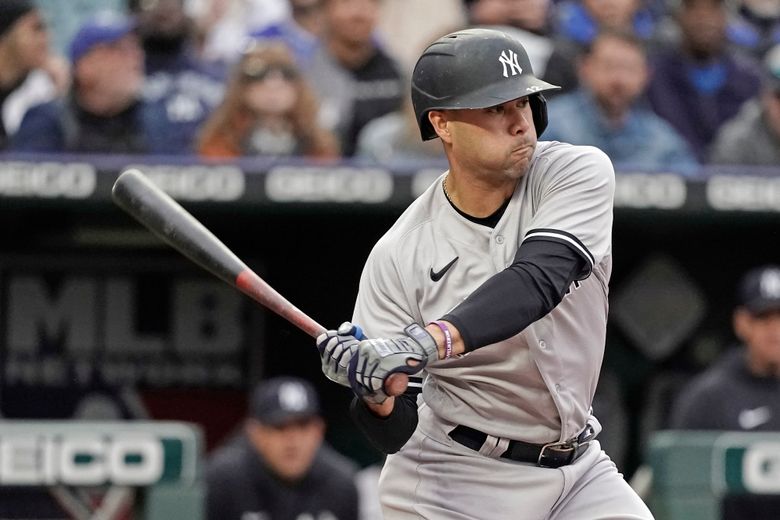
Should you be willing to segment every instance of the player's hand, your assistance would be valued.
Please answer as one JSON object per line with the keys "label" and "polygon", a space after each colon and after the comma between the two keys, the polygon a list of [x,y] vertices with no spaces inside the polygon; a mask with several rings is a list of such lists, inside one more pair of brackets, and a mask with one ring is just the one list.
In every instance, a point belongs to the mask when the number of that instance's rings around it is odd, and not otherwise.
{"label": "player's hand", "polygon": [[[438,351],[435,339],[424,329],[415,323],[405,328],[405,335],[394,339],[367,339],[360,342],[356,351],[352,353],[349,364],[348,377],[350,385],[356,394],[370,402],[380,404],[392,395],[396,395],[395,387],[399,378],[391,376],[398,374],[410,375],[418,373],[429,363],[438,359]],[[389,379],[393,379],[392,384],[388,384]]]}
{"label": "player's hand", "polygon": [[349,388],[348,369],[351,358],[358,347],[359,342],[365,338],[361,328],[349,322],[344,322],[335,330],[329,330],[319,336],[316,341],[321,358],[322,370],[327,378],[341,385]]}

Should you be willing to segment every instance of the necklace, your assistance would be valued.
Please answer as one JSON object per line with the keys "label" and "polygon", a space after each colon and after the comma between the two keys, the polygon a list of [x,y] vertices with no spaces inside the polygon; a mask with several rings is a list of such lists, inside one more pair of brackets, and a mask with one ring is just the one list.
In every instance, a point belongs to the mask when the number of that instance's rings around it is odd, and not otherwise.
{"label": "necklace", "polygon": [[442,182],[442,185],[445,196],[448,200],[448,201],[452,202],[452,200],[448,192],[447,187],[447,181],[449,177],[447,175]]}

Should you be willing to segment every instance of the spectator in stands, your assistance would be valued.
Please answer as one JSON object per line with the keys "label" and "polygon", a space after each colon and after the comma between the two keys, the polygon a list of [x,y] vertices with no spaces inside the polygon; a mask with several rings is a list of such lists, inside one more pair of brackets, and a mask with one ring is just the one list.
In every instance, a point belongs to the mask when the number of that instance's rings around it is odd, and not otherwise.
{"label": "spectator in stands", "polygon": [[203,157],[220,158],[234,158],[242,156],[301,156],[325,158],[338,157],[338,144],[335,136],[317,124],[318,101],[315,93],[307,84],[289,49],[281,42],[260,42],[250,46],[236,66],[223,101],[206,122],[198,139],[198,151]]}
{"label": "spectator in stands", "polygon": [[323,26],[323,0],[288,0],[291,13],[291,17],[276,23],[271,24],[254,31],[250,35],[254,41],[272,40],[280,40],[292,50],[299,65],[306,66],[311,61],[318,46]]}
{"label": "spectator in stands", "polygon": [[503,25],[521,28],[537,34],[548,35],[551,31],[551,0],[464,0],[468,8],[469,22],[474,25],[486,25],[490,26]]}
{"label": "spectator in stands", "polygon": [[[734,0],[727,2],[725,36],[726,42],[731,49],[759,60],[774,43],[780,43],[780,3],[776,0]],[[672,11],[666,13],[659,22],[657,32],[658,42],[668,45],[678,43],[681,37],[679,24],[677,22],[676,12]]]}
{"label": "spectator in stands", "polygon": [[555,46],[549,59],[543,76],[545,80],[561,87],[560,91],[550,92],[551,97],[573,90],[578,84],[577,61],[582,53],[600,31],[607,29],[631,32],[640,39],[649,43],[654,37],[656,21],[643,0],[563,0],[556,5],[554,24]]}
{"label": "spectator in stands", "polygon": [[288,0],[189,0],[188,4],[194,19],[200,55],[209,62],[221,62],[228,67],[238,61],[246,45],[246,40],[252,31],[274,24],[280,23],[290,18]]}
{"label": "spectator in stands", "polygon": [[371,120],[401,108],[404,83],[397,64],[377,43],[373,36],[379,13],[380,0],[324,0],[325,25],[323,35],[323,41],[306,72],[311,84],[315,85],[322,100],[321,123],[337,135],[342,152],[346,156],[354,155],[359,131]]}
{"label": "spectator in stands", "polygon": [[541,77],[545,75],[547,64],[554,47],[551,23],[551,0],[467,0],[470,25],[497,29],[509,34],[522,43],[528,54],[535,75]]}
{"label": "spectator in stands", "polygon": [[208,116],[220,102],[224,93],[225,72],[221,66],[206,63],[198,56],[193,22],[185,12],[183,0],[128,0],[129,10],[135,15],[138,24],[137,28],[144,51],[146,80],[143,97],[149,102],[158,105],[159,110],[165,111],[165,116],[172,126],[168,152],[174,154],[195,153],[194,144],[196,133]]}
{"label": "spectator in stands", "polygon": [[207,462],[207,519],[212,520],[245,520],[250,518],[282,520],[295,520],[305,518],[319,519],[358,520],[358,491],[355,483],[356,465],[323,442],[325,425],[320,413],[317,395],[309,383],[301,379],[286,377],[276,377],[261,384],[254,390],[250,404],[250,412],[240,435],[215,451]]}
{"label": "spectator in stands", "polygon": [[642,42],[630,32],[605,30],[595,38],[582,58],[580,68],[580,88],[573,92],[552,99],[548,105],[549,125],[544,135],[544,139],[596,146],[609,155],[618,170],[622,168],[634,168],[654,170],[669,169],[690,174],[697,166],[697,162],[684,139],[665,121],[643,105],[643,95],[649,76],[647,59]]}
{"label": "spectator in stands", "polygon": [[381,45],[391,57],[397,61],[403,73],[410,77],[413,68],[422,49],[441,36],[450,32],[464,27],[467,23],[466,11],[462,0],[382,0],[380,4],[379,17],[375,33]]}
{"label": "spectator in stands", "polygon": [[439,140],[432,140],[422,141],[411,101],[411,95],[406,95],[402,108],[372,120],[363,127],[358,137],[356,156],[383,163],[394,162],[398,164],[403,162],[417,166],[426,161],[437,161],[445,159],[444,150]]}
{"label": "spectator in stands", "polygon": [[[682,390],[672,410],[670,427],[674,429],[695,430],[755,431],[780,432],[780,265],[768,265],[751,270],[743,276],[738,288],[737,305],[733,314],[733,329],[742,346],[729,351],[715,364],[699,375]],[[724,497],[722,520],[761,520],[776,519],[780,506],[780,496],[733,495]]]}
{"label": "spectator in stands", "polygon": [[653,75],[648,88],[648,96],[654,111],[671,123],[686,139],[701,162],[706,159],[709,146],[722,123],[736,114],[744,102],[757,94],[759,89],[760,69],[754,61],[728,50],[726,36],[727,7],[724,0],[682,0],[675,15],[681,30],[681,40],[679,44],[656,54],[651,61]]}
{"label": "spectator in stands", "polygon": [[49,32],[40,11],[31,0],[6,0],[0,3],[0,150],[7,148],[9,138],[17,129],[25,113],[30,107],[52,99],[67,88],[69,81],[69,71],[67,65],[49,50]]}
{"label": "spectator in stands", "polygon": [[758,96],[745,103],[735,117],[725,122],[718,132],[711,150],[710,161],[717,164],[780,166],[780,44],[776,44],[766,55],[764,62],[765,67],[761,91]]}
{"label": "spectator in stands", "polygon": [[79,30],[71,43],[70,54],[73,71],[73,81],[69,93],[62,98],[32,107],[26,114],[11,143],[11,149],[21,151],[99,153],[169,153],[172,136],[171,126],[157,106],[141,101],[141,91],[144,79],[143,66],[143,54],[133,24],[129,19],[109,13],[104,13],[87,21]]}

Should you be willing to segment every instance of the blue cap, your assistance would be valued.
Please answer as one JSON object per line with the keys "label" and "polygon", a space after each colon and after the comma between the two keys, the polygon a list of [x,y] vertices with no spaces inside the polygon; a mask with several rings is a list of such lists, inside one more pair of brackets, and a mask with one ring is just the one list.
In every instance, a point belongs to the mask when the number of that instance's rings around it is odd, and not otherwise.
{"label": "blue cap", "polygon": [[81,27],[72,40],[70,46],[70,58],[72,63],[76,62],[96,46],[102,44],[109,44],[115,42],[135,30],[136,24],[132,19],[115,13],[108,12],[102,13],[90,19]]}

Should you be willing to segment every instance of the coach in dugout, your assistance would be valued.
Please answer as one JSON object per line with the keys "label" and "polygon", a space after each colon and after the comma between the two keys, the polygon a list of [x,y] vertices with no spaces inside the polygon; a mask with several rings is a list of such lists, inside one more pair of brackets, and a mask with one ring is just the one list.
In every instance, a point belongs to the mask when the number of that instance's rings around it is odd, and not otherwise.
{"label": "coach in dugout", "polygon": [[[780,265],[767,265],[754,268],[744,274],[737,290],[737,304],[733,313],[733,331],[741,344],[721,354],[720,359],[695,378],[682,390],[673,406],[670,422],[671,429],[749,432],[780,432]],[[775,520],[780,517],[780,494],[726,494],[722,500],[722,520]]]}
{"label": "coach in dugout", "polygon": [[358,492],[354,481],[356,465],[324,443],[325,424],[321,416],[317,395],[309,383],[300,379],[288,377],[277,377],[260,384],[252,394],[249,413],[241,434],[213,453],[208,461],[206,473],[208,490],[207,507],[209,520],[302,520],[307,519],[358,520]]}

